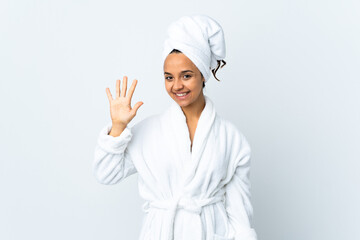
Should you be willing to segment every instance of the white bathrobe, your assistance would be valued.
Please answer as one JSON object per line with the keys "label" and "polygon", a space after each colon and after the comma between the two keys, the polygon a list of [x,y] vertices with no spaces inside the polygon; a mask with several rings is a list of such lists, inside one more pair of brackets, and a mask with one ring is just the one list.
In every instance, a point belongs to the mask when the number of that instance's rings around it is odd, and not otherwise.
{"label": "white bathrobe", "polygon": [[252,224],[252,218],[253,210],[251,200],[249,175],[250,171],[250,147],[244,135],[230,122],[221,118],[216,112],[212,101],[205,95],[205,105],[198,122],[193,141],[192,149],[185,115],[178,104],[174,101],[168,109],[162,113],[148,117],[131,127],[127,127],[118,138],[108,135],[112,127],[111,122],[101,130],[95,150],[95,156],[93,164],[94,174],[97,180],[102,184],[115,184],[134,173],[138,173],[138,180],[139,194],[145,201],[143,208],[145,213],[140,235],[141,240],[256,240],[257,236]]}

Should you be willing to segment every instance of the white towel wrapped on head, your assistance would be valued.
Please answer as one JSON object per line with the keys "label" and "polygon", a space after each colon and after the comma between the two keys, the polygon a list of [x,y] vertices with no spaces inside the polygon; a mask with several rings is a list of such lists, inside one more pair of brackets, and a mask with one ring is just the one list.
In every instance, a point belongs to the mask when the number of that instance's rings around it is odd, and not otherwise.
{"label": "white towel wrapped on head", "polygon": [[196,15],[187,15],[170,24],[167,30],[168,38],[164,41],[163,62],[164,62],[168,54],[174,49],[178,49],[190,59],[197,67],[204,77],[206,82],[210,77],[210,71],[218,67],[218,60],[220,61],[224,59],[226,54],[224,34],[222,28],[219,23],[210,17],[202,14],[198,14]]}

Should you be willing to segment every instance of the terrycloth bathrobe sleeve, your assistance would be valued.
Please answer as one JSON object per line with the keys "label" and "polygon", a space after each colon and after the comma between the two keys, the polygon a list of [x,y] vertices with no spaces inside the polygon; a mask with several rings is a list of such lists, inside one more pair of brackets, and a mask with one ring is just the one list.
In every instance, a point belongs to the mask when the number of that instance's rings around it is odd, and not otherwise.
{"label": "terrycloth bathrobe sleeve", "polygon": [[230,172],[234,172],[230,181],[226,184],[225,205],[230,224],[235,232],[235,240],[257,240],[257,234],[252,226],[253,208],[251,203],[250,182],[250,165],[251,149],[244,135],[235,129],[233,129],[234,134],[231,140],[232,144],[231,145],[230,155],[232,164]]}
{"label": "terrycloth bathrobe sleeve", "polygon": [[96,178],[99,183],[108,185],[117,183],[129,176],[137,172],[132,161],[127,147],[132,137],[132,133],[130,128],[126,127],[123,131],[118,137],[114,137],[108,134],[112,127],[112,123],[108,123],[105,127],[102,128],[98,137],[96,146],[95,148],[93,166],[93,172]]}

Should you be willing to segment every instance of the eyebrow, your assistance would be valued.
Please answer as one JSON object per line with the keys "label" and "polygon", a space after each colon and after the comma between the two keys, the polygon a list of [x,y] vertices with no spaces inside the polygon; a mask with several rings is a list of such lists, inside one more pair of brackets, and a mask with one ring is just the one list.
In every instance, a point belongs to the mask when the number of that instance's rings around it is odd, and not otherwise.
{"label": "eyebrow", "polygon": [[[190,72],[195,73],[193,71],[189,70],[185,70],[180,73],[183,73]],[[164,74],[168,74],[171,75],[171,73],[165,72],[164,73]]]}

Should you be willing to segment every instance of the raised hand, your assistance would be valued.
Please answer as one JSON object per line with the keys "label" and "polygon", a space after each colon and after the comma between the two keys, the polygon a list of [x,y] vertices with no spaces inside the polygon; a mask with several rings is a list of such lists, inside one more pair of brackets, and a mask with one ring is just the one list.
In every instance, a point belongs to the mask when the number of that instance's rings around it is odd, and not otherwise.
{"label": "raised hand", "polygon": [[131,99],[133,95],[135,88],[137,84],[137,79],[133,80],[132,84],[127,94],[127,76],[124,76],[123,79],[122,88],[120,92],[120,80],[116,80],[116,95],[114,100],[109,89],[110,88],[106,88],[106,92],[109,100],[111,117],[113,125],[118,126],[126,127],[129,122],[134,118],[139,108],[143,103],[142,101],[136,103],[132,109],[131,104]]}

